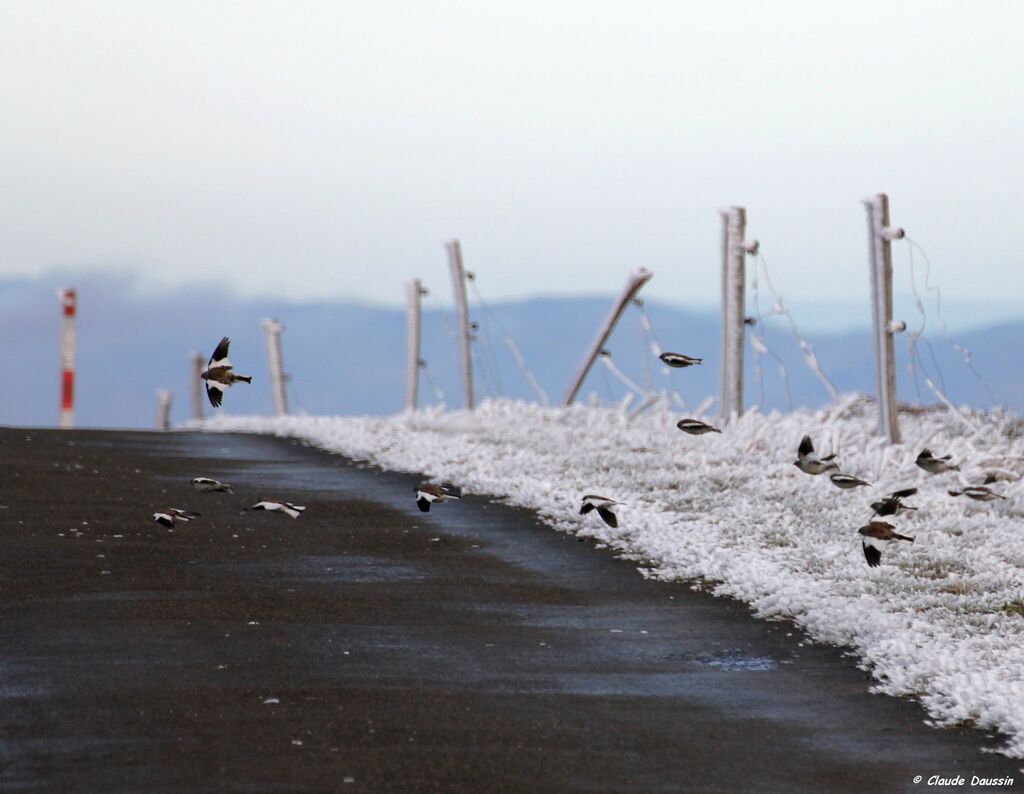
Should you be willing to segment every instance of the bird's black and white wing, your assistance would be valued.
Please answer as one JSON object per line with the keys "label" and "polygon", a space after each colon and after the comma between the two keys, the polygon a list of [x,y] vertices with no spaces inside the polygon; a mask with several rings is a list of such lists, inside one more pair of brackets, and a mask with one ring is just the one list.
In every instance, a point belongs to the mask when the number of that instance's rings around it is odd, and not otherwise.
{"label": "bird's black and white wing", "polygon": [[804,459],[813,455],[814,451],[813,443],[809,435],[805,435],[800,442],[798,449],[798,454],[799,458]]}
{"label": "bird's black and white wing", "polygon": [[862,545],[866,561],[869,567],[877,567],[881,561],[881,547],[879,541],[866,535],[862,541]]}
{"label": "bird's black and white wing", "polygon": [[598,514],[604,521],[607,525],[613,528],[618,528],[618,522],[616,514],[606,507],[597,507]]}
{"label": "bird's black and white wing", "polygon": [[205,385],[209,401],[213,407],[220,407],[222,403],[225,387],[216,381],[206,380]]}
{"label": "bird's black and white wing", "polygon": [[432,492],[435,490],[429,486],[424,486],[416,490],[416,503],[421,512],[429,512],[431,504],[439,498],[439,494]]}
{"label": "bird's black and white wing", "polygon": [[915,495],[919,490],[915,487],[908,488],[890,493],[890,498],[900,499],[909,497]]}
{"label": "bird's black and white wing", "polygon": [[595,505],[589,501],[585,501],[582,505],[580,511],[580,515],[585,515],[595,509]]}
{"label": "bird's black and white wing", "polygon": [[221,367],[226,367],[230,368],[232,366],[228,358],[228,354],[230,342],[229,337],[224,337],[217,346],[208,363],[208,368]]}

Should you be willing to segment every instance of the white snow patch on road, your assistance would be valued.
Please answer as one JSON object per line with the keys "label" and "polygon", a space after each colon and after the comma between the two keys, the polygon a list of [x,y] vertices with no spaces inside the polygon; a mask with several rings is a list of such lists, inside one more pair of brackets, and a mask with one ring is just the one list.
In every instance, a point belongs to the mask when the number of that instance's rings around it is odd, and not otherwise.
{"label": "white snow patch on road", "polygon": [[[875,410],[861,398],[849,397],[827,410],[764,415],[753,412],[724,427],[721,435],[688,436],[675,429],[679,416],[662,406],[632,421],[619,409],[584,407],[554,409],[510,401],[487,401],[474,412],[424,411],[387,418],[347,417],[223,417],[205,422],[206,430],[268,433],[291,437],[390,469],[417,472],[534,510],[554,528],[599,540],[641,564],[644,575],[665,580],[685,580],[749,603],[760,618],[794,620],[820,641],[850,646],[877,681],[878,692],[919,698],[936,724],[970,723],[1007,734],[1006,754],[1024,758],[1024,484],[1017,479],[992,486],[1009,499],[985,504],[946,495],[949,487],[982,481],[986,469],[1024,475],[1024,438],[1020,420],[999,414],[971,413],[976,433],[940,411],[900,416],[905,443],[890,447],[876,434]],[[887,492],[913,485],[922,490],[907,503],[921,507],[917,513],[894,520],[898,530],[917,539],[885,550],[880,568],[867,567],[856,530],[871,518],[869,503]],[[803,434],[811,434],[819,454],[836,451],[843,471],[870,481],[873,487],[841,492],[825,476],[809,477],[792,465]],[[594,514],[577,514],[584,493],[599,493],[620,500],[618,529],[610,529]],[[913,464],[925,445],[962,463],[962,472],[931,476]]]}

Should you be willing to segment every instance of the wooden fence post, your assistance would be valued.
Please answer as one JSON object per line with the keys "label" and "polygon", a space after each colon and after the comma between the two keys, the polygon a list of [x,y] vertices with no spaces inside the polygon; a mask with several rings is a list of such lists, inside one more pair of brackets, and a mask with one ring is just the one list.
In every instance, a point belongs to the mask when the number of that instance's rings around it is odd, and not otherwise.
{"label": "wooden fence post", "polygon": [[474,407],[473,379],[471,342],[472,336],[472,328],[469,320],[466,290],[466,281],[460,242],[456,239],[449,241],[446,245],[459,324],[457,331],[460,346],[461,368],[463,378],[466,407],[471,411]]}
{"label": "wooden fence post", "polygon": [[631,274],[622,294],[613,306],[576,374],[564,399],[564,405],[568,406],[572,404],[577,396],[594,362],[603,349],[615,326],[629,303],[646,283],[653,277],[653,273],[644,268],[640,268],[636,273]]}
{"label": "wooden fence post", "polygon": [[879,433],[887,438],[891,444],[900,443],[896,389],[894,346],[893,335],[905,329],[905,323],[893,323],[892,266],[891,241],[904,237],[904,229],[889,226],[889,211],[888,196],[883,193],[863,200],[867,214],[876,374],[879,411]]}

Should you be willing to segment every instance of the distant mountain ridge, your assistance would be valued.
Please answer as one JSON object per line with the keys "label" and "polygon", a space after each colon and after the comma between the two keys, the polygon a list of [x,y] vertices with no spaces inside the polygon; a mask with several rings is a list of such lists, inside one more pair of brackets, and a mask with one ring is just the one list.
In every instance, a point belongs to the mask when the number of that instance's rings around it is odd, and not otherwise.
{"label": "distant mountain ridge", "polygon": [[[65,282],[79,291],[77,426],[152,427],[155,415],[155,390],[166,387],[174,392],[173,421],[190,418],[188,353],[198,349],[207,357],[223,334],[232,337],[231,358],[239,369],[254,376],[253,386],[236,385],[224,399],[226,412],[266,414],[272,410],[265,346],[259,320],[274,316],[286,325],[282,338],[291,410],[319,414],[389,414],[403,410],[406,332],[403,310],[341,302],[306,303],[238,298],[223,288],[195,285],[158,293],[139,292],[128,277],[84,272],[61,282],[58,276],[0,280],[0,370],[3,374],[0,424],[51,426],[58,420],[59,315],[55,289]],[[607,298],[542,298],[470,308],[480,326],[474,347],[477,398],[502,395],[529,400],[538,399],[502,338],[510,335],[553,405],[558,404],[613,299]],[[691,408],[719,392],[721,331],[717,315],[648,301],[644,302],[656,336],[665,349],[705,358],[704,366],[668,371],[652,355],[635,307],[629,308],[607,346],[617,366],[636,383],[659,390],[677,388]],[[1023,320],[967,332],[954,341],[973,352],[972,363],[984,382],[965,365],[962,355],[943,337],[930,337],[932,351],[922,346],[921,356],[931,371],[941,372],[946,392],[954,402],[984,408],[997,404],[1024,412],[1024,378],[1019,355],[1024,346]],[[424,309],[422,353],[427,365],[421,382],[420,404],[425,407],[442,394],[448,407],[463,406],[451,312]],[[875,391],[871,338],[864,330],[832,334],[807,334],[824,371],[840,391]],[[829,393],[806,363],[789,327],[771,319],[766,327],[766,341],[785,366],[793,406],[819,407],[829,402]],[[748,344],[746,360],[746,403],[786,411],[786,389],[775,358],[762,358],[763,382],[756,377],[754,352]],[[585,384],[579,399],[621,400],[626,389],[598,362]],[[907,368],[906,334],[897,337],[899,397],[911,403],[919,397]],[[921,381],[921,397],[926,404],[936,401]]]}

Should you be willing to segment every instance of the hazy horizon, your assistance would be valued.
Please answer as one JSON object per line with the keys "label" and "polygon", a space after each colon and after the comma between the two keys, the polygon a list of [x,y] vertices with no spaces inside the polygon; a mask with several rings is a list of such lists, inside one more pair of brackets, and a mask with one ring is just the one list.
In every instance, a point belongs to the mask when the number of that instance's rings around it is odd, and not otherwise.
{"label": "hazy horizon", "polygon": [[[1022,159],[1013,153],[1024,119],[1017,96],[1024,72],[1017,45],[1024,33],[1024,5],[1017,3],[712,3],[330,3],[62,2],[0,5],[0,158],[6,178],[0,198],[0,275],[34,275],[56,267],[122,267],[159,284],[222,280],[243,296],[342,297],[391,304],[407,277],[447,283],[443,241],[461,238],[467,267],[482,273],[481,288],[490,300],[617,291],[629,270],[643,265],[657,273],[660,298],[678,305],[715,305],[718,295],[719,207],[742,203],[776,284],[793,305],[840,301],[866,291],[867,253],[863,197],[885,190],[891,197],[892,219],[929,252],[933,280],[964,301],[980,305],[1020,283]],[[909,293],[909,248],[895,244],[896,292]]]}

